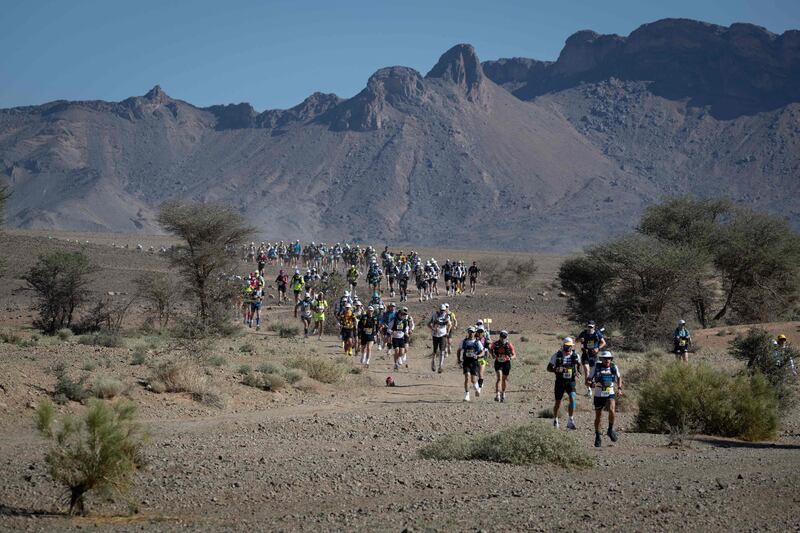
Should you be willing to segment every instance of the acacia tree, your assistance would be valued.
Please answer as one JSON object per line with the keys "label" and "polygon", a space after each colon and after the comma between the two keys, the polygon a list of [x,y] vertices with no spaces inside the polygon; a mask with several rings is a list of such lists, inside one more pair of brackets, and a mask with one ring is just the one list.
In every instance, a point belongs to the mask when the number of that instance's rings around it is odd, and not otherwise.
{"label": "acacia tree", "polygon": [[84,303],[88,295],[89,275],[97,271],[97,267],[91,263],[88,257],[80,252],[58,252],[45,256],[41,256],[38,261],[22,278],[37,295],[39,316],[35,324],[48,334],[53,334],[62,328],[71,326],[77,309]]}
{"label": "acacia tree", "polygon": [[221,318],[221,314],[229,300],[230,293],[223,278],[234,270],[235,258],[228,253],[228,249],[240,247],[255,231],[253,227],[246,226],[241,216],[226,206],[193,202],[175,201],[162,205],[158,218],[159,223],[168,231],[181,238],[183,242],[173,248],[170,254],[170,261],[187,283],[198,300],[198,315],[201,327],[206,328],[215,324]]}

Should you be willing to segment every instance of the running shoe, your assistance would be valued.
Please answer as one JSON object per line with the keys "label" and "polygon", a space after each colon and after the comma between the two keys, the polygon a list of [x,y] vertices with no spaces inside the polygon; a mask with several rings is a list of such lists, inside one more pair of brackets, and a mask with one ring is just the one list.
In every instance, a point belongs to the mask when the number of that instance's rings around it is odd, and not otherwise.
{"label": "running shoe", "polygon": [[558,418],[554,418],[553,423],[553,427],[557,429],[560,428],[560,423]]}
{"label": "running shoe", "polygon": [[501,393],[500,400],[501,403],[504,403],[505,399],[505,393],[503,393],[505,392]]}
{"label": "running shoe", "polygon": [[570,420],[569,420],[567,424],[567,429],[571,430],[575,430],[577,429],[574,423],[574,421]]}
{"label": "running shoe", "polygon": [[618,436],[616,432],[611,428],[609,428],[607,434],[609,438],[610,438],[612,442],[617,442],[618,440]]}
{"label": "running shoe", "polygon": [[599,448],[602,444],[601,434],[598,432],[596,432],[594,446]]}
{"label": "running shoe", "polygon": [[500,395],[501,394],[497,393],[494,398],[495,403],[500,401]]}
{"label": "running shoe", "polygon": [[468,402],[470,401],[470,397],[469,392],[465,392],[464,400],[462,401]]}

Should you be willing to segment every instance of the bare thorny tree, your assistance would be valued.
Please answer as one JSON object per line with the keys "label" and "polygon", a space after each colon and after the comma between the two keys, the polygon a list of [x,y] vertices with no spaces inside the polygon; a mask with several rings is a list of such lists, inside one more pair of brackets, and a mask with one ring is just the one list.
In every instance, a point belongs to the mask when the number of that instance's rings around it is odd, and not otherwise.
{"label": "bare thorny tree", "polygon": [[158,218],[159,223],[168,231],[181,238],[183,242],[173,248],[169,256],[171,262],[181,276],[187,281],[191,291],[198,300],[198,316],[201,326],[205,328],[213,327],[223,316],[225,310],[229,309],[230,293],[226,279],[235,271],[236,258],[228,253],[228,249],[240,247],[256,230],[245,224],[241,216],[226,206],[219,205],[176,201],[162,205]]}

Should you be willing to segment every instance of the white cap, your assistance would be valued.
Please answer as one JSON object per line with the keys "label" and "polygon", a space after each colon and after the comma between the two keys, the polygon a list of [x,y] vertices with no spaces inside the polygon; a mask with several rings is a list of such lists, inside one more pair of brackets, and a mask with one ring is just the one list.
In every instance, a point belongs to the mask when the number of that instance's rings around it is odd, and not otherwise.
{"label": "white cap", "polygon": [[444,303],[440,305],[440,310],[447,310],[448,307],[446,303],[445,305]]}
{"label": "white cap", "polygon": [[565,337],[563,340],[563,345],[567,346],[572,346],[574,343],[573,339],[570,337]]}
{"label": "white cap", "polygon": [[611,359],[613,358],[613,354],[609,351],[604,351],[600,353],[599,356],[602,359]]}

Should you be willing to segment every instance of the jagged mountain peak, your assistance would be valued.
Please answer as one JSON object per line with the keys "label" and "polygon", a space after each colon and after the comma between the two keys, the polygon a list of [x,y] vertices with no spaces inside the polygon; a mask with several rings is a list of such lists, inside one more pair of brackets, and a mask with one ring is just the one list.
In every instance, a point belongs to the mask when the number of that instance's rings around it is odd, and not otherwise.
{"label": "jagged mountain peak", "polygon": [[156,103],[156,102],[161,103],[173,100],[163,91],[160,85],[156,85],[143,96],[147,100]]}
{"label": "jagged mountain peak", "polygon": [[453,83],[464,88],[468,96],[473,97],[478,96],[485,78],[480,61],[472,45],[462,43],[454,46],[444,53],[425,78],[436,78]]}

